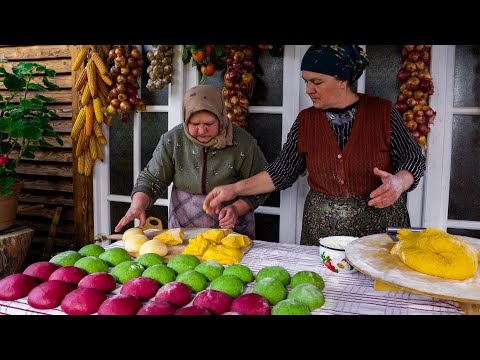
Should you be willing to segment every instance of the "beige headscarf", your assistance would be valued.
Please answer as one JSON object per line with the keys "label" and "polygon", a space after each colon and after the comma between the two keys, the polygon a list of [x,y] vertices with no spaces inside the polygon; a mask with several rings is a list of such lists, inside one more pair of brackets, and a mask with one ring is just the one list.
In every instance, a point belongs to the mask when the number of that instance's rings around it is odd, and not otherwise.
{"label": "beige headscarf", "polygon": [[[194,142],[203,146],[219,149],[232,145],[233,135],[232,123],[229,120],[227,116],[227,112],[222,95],[216,88],[210,85],[197,85],[188,90],[185,95],[183,104],[184,116],[183,124],[184,130],[188,138]],[[188,129],[189,118],[196,112],[201,111],[202,110],[206,110],[216,115],[219,120],[219,134],[207,143],[201,143],[189,134]]]}

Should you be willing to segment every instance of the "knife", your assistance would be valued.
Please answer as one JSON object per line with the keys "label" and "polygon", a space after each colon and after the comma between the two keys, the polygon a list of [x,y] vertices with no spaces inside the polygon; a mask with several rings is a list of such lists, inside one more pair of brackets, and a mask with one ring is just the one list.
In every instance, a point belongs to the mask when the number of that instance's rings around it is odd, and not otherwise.
{"label": "knife", "polygon": [[386,230],[387,235],[395,242],[399,241],[398,240],[397,236],[397,232],[402,229],[405,229],[414,232],[419,232],[424,230],[427,228],[419,227],[387,227]]}

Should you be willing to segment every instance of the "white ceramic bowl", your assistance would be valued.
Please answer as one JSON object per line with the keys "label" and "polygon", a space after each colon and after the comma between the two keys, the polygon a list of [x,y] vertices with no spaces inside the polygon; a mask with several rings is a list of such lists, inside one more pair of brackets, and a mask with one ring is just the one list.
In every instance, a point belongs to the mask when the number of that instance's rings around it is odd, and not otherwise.
{"label": "white ceramic bowl", "polygon": [[320,238],[319,240],[320,256],[325,267],[333,272],[338,273],[354,273],[358,271],[347,261],[345,254],[345,249],[348,244],[352,241],[359,239],[357,237],[347,236],[328,236],[330,237]]}

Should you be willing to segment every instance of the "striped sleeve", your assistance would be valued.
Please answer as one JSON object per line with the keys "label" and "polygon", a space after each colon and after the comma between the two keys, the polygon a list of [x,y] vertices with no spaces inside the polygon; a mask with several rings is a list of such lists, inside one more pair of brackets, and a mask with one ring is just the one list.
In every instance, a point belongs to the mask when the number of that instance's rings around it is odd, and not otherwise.
{"label": "striped sleeve", "polygon": [[285,143],[282,148],[280,153],[274,161],[266,166],[265,169],[271,178],[276,190],[283,190],[288,188],[293,185],[298,178],[306,169],[306,162],[305,157],[298,152],[298,119],[296,119],[289,132]]}
{"label": "striped sleeve", "polygon": [[403,122],[402,116],[395,107],[392,107],[391,114],[391,146],[390,150],[393,161],[393,172],[395,174],[401,170],[407,170],[414,176],[414,182],[407,192],[414,190],[417,186],[426,169],[426,160],[421,147],[413,137]]}

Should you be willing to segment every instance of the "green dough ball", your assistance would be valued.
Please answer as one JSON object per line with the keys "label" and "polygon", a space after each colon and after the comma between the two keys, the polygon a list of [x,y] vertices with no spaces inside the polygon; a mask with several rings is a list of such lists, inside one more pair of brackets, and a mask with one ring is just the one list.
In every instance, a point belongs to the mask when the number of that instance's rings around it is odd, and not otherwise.
{"label": "green dough ball", "polygon": [[210,289],[220,291],[229,295],[234,298],[235,298],[242,294],[244,288],[244,284],[241,279],[234,275],[228,275],[222,274],[222,275],[213,280],[210,285]]}
{"label": "green dough ball", "polygon": [[164,261],[163,257],[158,254],[154,253],[146,253],[142,255],[141,255],[137,258],[136,259],[137,262],[141,264],[145,267],[147,268],[153,265],[164,265]]}
{"label": "green dough ball", "polygon": [[308,307],[303,303],[297,300],[291,299],[286,299],[281,301],[274,306],[271,311],[271,315],[310,315],[311,313]]}
{"label": "green dough ball", "polygon": [[189,270],[182,273],[177,276],[176,281],[181,282],[185,284],[189,287],[192,292],[199,292],[207,288],[207,278],[202,274],[194,270]]}
{"label": "green dough ball", "polygon": [[79,253],[84,256],[94,256],[98,257],[99,255],[105,251],[105,249],[101,246],[97,244],[93,243],[94,244],[89,244],[84,246],[78,250]]}
{"label": "green dough ball", "polygon": [[159,282],[162,286],[170,282],[175,281],[176,277],[175,271],[165,265],[161,264],[157,264],[148,267],[142,274],[142,276],[148,277],[153,279]]}
{"label": "green dough ball", "polygon": [[285,286],[289,284],[290,282],[291,277],[287,270],[283,267],[279,266],[268,266],[263,268],[258,272],[256,276],[256,280],[257,282],[265,278],[270,277],[274,278],[278,280]]}
{"label": "green dough ball", "polygon": [[318,274],[316,272],[310,271],[301,271],[296,273],[295,273],[291,279],[290,284],[292,288],[293,288],[300,284],[305,283],[309,283],[317,287],[321,290],[323,290],[325,286],[323,278]]}
{"label": "green dough ball", "polygon": [[51,258],[49,262],[53,263],[60,266],[73,266],[75,263],[77,261],[83,257],[84,256],[77,252],[72,250],[68,250],[57,254]]}
{"label": "green dough ball", "polygon": [[111,274],[115,277],[116,281],[124,284],[129,280],[141,276],[145,269],[143,266],[135,261],[125,261],[117,265],[112,269]]}
{"label": "green dough ball", "polygon": [[256,293],[264,297],[272,306],[287,298],[287,293],[284,285],[280,281],[272,277],[268,277],[256,282],[252,292]]}
{"label": "green dough ball", "polygon": [[234,275],[241,279],[244,284],[250,283],[254,280],[254,276],[252,271],[246,266],[242,264],[233,264],[229,266],[228,266],[223,273],[225,275]]}
{"label": "green dough ball", "polygon": [[223,265],[217,262],[212,260],[209,260],[202,263],[201,263],[194,268],[194,270],[201,273],[206,276],[206,277],[210,282],[221,275],[224,271],[225,269]]}
{"label": "green dough ball", "polygon": [[304,283],[298,285],[291,290],[286,299],[292,299],[297,300],[306,304],[311,311],[319,308],[323,306],[325,302],[325,299],[323,294],[319,288],[309,283]]}
{"label": "green dough ball", "polygon": [[109,269],[109,267],[107,263],[95,256],[87,256],[78,260],[74,263],[74,267],[75,266],[82,269],[89,274],[95,273],[98,272],[104,272],[108,273]]}
{"label": "green dough ball", "polygon": [[129,253],[123,248],[111,248],[105,251],[98,256],[101,260],[105,261],[109,266],[113,267],[125,261],[130,261],[131,257]]}
{"label": "green dough ball", "polygon": [[172,258],[166,265],[175,271],[177,275],[185,272],[189,270],[193,270],[195,267],[201,263],[199,259],[196,256],[188,254],[181,254]]}

